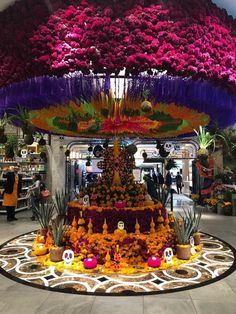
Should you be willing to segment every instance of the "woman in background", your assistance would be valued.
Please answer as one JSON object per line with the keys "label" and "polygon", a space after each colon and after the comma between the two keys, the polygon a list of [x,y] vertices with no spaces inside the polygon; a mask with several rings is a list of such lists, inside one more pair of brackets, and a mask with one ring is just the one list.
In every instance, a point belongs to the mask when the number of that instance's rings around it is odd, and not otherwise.
{"label": "woman in background", "polygon": [[32,186],[29,187],[28,192],[30,195],[30,200],[31,204],[32,214],[31,220],[33,220],[34,221],[36,216],[36,212],[39,207],[42,200],[41,194],[41,185],[42,187],[41,175],[37,173],[38,174],[34,174],[33,178],[34,182]]}
{"label": "woman in background", "polygon": [[13,221],[18,219],[15,216],[15,209],[17,205],[17,203],[18,197],[21,192],[22,188],[22,176],[18,174],[19,170],[18,166],[15,167],[10,169],[7,173],[3,173],[3,178],[7,179],[6,180],[4,187],[3,206],[5,206],[7,213],[7,221]]}

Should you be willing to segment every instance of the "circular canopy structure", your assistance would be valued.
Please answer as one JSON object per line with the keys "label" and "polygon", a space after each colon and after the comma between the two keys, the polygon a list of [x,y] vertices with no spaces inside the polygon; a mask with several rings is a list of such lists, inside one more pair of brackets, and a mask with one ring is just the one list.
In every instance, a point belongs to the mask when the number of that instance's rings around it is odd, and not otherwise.
{"label": "circular canopy structure", "polygon": [[[152,137],[166,137],[187,134],[200,124],[205,125],[217,121],[222,128],[236,123],[236,68],[235,53],[236,49],[235,20],[209,1],[190,1],[182,0],[177,2],[173,0],[123,1],[80,0],[47,2],[28,0],[21,0],[0,14],[0,23],[2,30],[0,37],[0,53],[2,62],[0,66],[0,105],[1,111],[13,112],[20,105],[32,111],[32,122],[41,129],[49,132],[74,136],[97,134],[103,136],[115,133],[131,136]],[[140,108],[146,90],[149,94],[147,100],[152,103],[152,111],[145,114]],[[120,98],[118,89],[113,85],[114,99],[110,97],[111,82],[110,77],[119,77],[114,82],[123,91]],[[75,110],[77,117],[77,127],[67,127]],[[121,86],[119,73],[125,73]],[[95,120],[93,114],[97,116]]]}

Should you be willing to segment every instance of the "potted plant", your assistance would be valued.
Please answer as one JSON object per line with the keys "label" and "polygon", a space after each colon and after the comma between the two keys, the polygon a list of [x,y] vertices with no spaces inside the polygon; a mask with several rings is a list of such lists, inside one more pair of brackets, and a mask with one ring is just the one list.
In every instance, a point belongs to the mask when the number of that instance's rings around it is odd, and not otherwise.
{"label": "potted plant", "polygon": [[5,158],[8,159],[12,160],[15,156],[15,152],[17,151],[18,147],[18,137],[15,135],[9,135],[8,138],[7,143],[5,145]]}
{"label": "potted plant", "polygon": [[50,253],[49,256],[51,261],[54,262],[58,262],[62,260],[62,256],[65,248],[64,247],[64,235],[65,227],[63,222],[62,220],[58,223],[58,225],[56,221],[53,221],[52,224],[52,237],[54,242],[54,246],[50,249]]}
{"label": "potted plant", "polygon": [[61,220],[65,223],[67,219],[67,212],[68,204],[70,200],[70,196],[69,194],[65,194],[64,191],[56,191],[54,200],[54,204],[57,215],[57,222],[60,222]]}
{"label": "potted plant", "polygon": [[178,166],[175,160],[171,159],[168,159],[166,164],[165,169],[168,171],[175,168],[178,168]]}
{"label": "potted plant", "polygon": [[190,236],[191,236],[193,230],[193,226],[191,220],[186,216],[182,217],[181,218],[181,222],[175,220],[174,222],[174,226],[176,233],[177,243],[176,248],[176,252],[177,258],[184,260],[188,260],[190,258],[191,254]]}
{"label": "potted plant", "polygon": [[197,212],[195,208],[194,208],[191,210],[189,209],[186,215],[188,217],[192,224],[193,229],[192,230],[193,237],[194,239],[194,243],[195,245],[199,245],[200,243],[200,236],[199,227],[202,214],[203,209],[202,208]]}
{"label": "potted plant", "polygon": [[2,118],[0,118],[0,144],[5,144],[7,141],[7,137],[5,133],[5,129],[6,125],[10,123],[11,121],[11,117],[8,116],[6,112],[5,112]]}
{"label": "potted plant", "polygon": [[194,131],[197,135],[198,145],[199,143],[199,148],[197,152],[198,157],[201,158],[208,157],[209,154],[208,149],[211,145],[215,143],[215,136],[210,134],[210,132],[207,132],[206,128],[200,125],[199,127],[199,131],[198,131],[194,129]]}
{"label": "potted plant", "polygon": [[49,228],[49,225],[51,220],[53,216],[54,210],[54,204],[52,203],[43,203],[45,202],[41,203],[39,207],[35,207],[35,215],[41,227],[40,232],[40,234],[44,236],[46,235]]}
{"label": "potted plant", "polygon": [[19,105],[17,110],[17,114],[12,116],[13,119],[18,123],[19,123],[22,129],[22,131],[24,135],[24,143],[28,145],[30,145],[34,142],[33,133],[35,132],[35,128],[32,124],[29,110]]}

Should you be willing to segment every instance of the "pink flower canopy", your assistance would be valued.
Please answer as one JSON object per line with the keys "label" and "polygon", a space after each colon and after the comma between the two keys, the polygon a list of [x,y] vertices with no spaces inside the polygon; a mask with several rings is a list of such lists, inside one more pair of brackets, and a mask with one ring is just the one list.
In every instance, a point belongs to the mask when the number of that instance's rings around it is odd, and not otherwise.
{"label": "pink flower canopy", "polygon": [[227,15],[226,11],[218,8],[209,0],[119,0],[56,0],[48,2],[39,0],[22,0],[0,13],[0,55],[1,59],[0,70],[0,86],[5,86],[11,83],[28,79],[36,76],[49,75],[61,76],[70,73],[80,71],[85,74],[96,73],[117,74],[124,69],[127,74],[136,75],[145,71],[152,74],[154,70],[166,71],[168,75],[208,80],[213,85],[219,85],[231,93],[236,94],[236,20]]}

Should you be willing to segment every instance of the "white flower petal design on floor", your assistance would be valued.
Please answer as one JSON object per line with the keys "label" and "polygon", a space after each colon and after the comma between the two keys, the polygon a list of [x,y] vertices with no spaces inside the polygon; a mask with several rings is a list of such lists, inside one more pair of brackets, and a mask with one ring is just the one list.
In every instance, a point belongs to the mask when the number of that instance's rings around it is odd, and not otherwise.
{"label": "white flower petal design on floor", "polygon": [[39,288],[49,289],[53,291],[72,293],[108,295],[126,295],[159,293],[176,291],[176,289],[189,289],[212,283],[217,280],[219,280],[233,272],[236,268],[236,261],[235,263],[236,251],[230,245],[212,236],[206,234],[202,234],[202,239],[203,249],[201,255],[195,260],[175,268],[171,267],[165,270],[158,270],[154,272],[135,274],[137,275],[127,275],[95,273],[79,273],[66,269],[62,271],[57,270],[54,266],[45,266],[39,263],[36,258],[30,256],[32,244],[36,234],[32,232],[8,241],[0,247],[0,272],[4,275],[12,279],[31,286]]}

